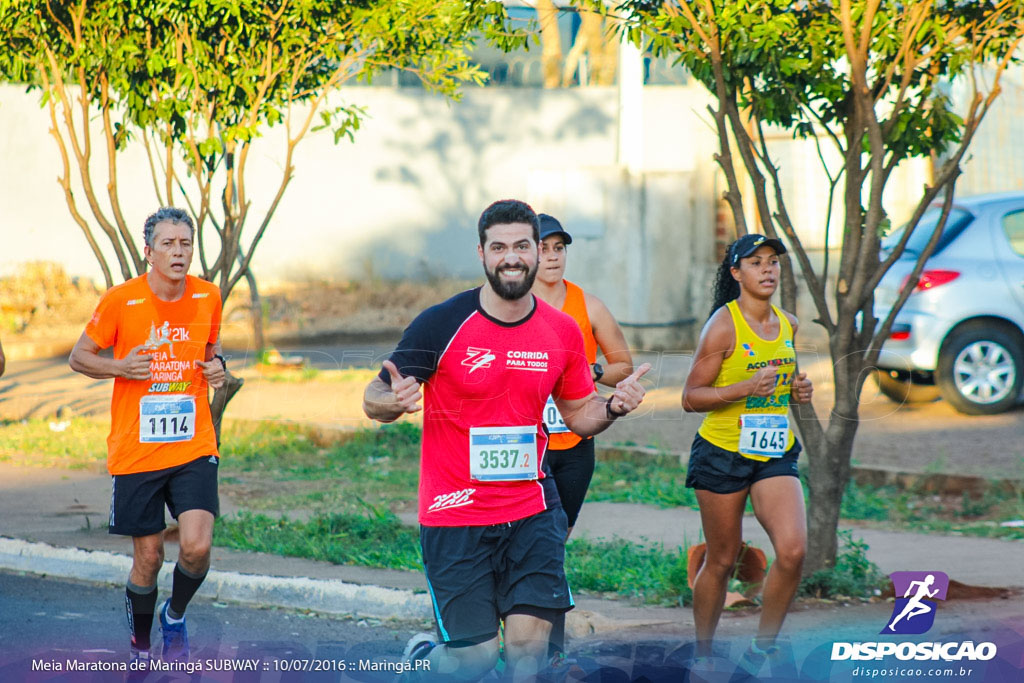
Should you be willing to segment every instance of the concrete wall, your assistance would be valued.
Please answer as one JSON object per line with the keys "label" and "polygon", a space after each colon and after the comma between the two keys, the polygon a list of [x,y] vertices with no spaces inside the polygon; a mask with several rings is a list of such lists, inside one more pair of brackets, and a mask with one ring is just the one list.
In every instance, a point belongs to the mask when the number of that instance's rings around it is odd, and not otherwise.
{"label": "concrete wall", "polygon": [[[663,324],[690,317],[695,294],[688,277],[703,277],[702,264],[713,257],[713,137],[696,116],[708,99],[702,90],[684,87],[648,88],[643,92],[643,131],[634,138],[647,165],[633,175],[617,165],[618,92],[612,87],[552,91],[490,88],[468,90],[461,103],[452,103],[414,88],[360,88],[342,92],[343,101],[366,107],[368,114],[353,143],[334,145],[328,132],[313,133],[296,149],[295,176],[255,256],[254,269],[260,280],[376,277],[426,279],[435,276],[479,277],[475,225],[482,208],[497,198],[517,197],[558,216],[577,239],[571,250],[568,275],[606,300],[617,318],[642,325],[632,337],[641,346],[655,337],[668,344],[686,334],[685,326]],[[0,88],[0,154],[9,161],[0,168],[0,217],[6,248],[0,256],[0,274],[24,261],[44,259],[60,262],[72,273],[100,279],[100,271],[54,180],[61,173],[56,145],[48,133],[48,114],[38,106],[38,95],[10,85]],[[280,183],[285,138],[282,126],[268,130],[252,151],[247,186],[254,216],[259,216]],[[128,224],[138,227],[157,204],[143,148],[134,144],[118,162],[122,205]],[[94,140],[94,184],[105,184],[105,158]],[[76,182],[79,210],[92,220]]]}
{"label": "concrete wall", "polygon": [[[964,172],[957,182],[956,189],[958,196],[990,192],[1015,191],[1024,188],[1024,155],[1020,150],[1020,141],[1024,140],[1024,117],[1020,116],[1024,108],[1024,66],[1012,66],[1005,71],[1000,80],[1001,92],[980,126],[962,165]],[[952,89],[952,95],[960,110],[965,112],[970,99],[969,83],[959,82]],[[980,77],[981,85],[993,83],[992,72],[986,72]]]}
{"label": "concrete wall", "polygon": [[[333,144],[329,132],[312,133],[296,148],[295,175],[253,262],[260,281],[304,279],[479,277],[475,225],[481,209],[497,198],[517,197],[559,217],[575,239],[570,251],[567,275],[605,300],[635,346],[681,348],[691,345],[707,312],[711,276],[716,262],[715,207],[724,185],[713,159],[717,145],[707,108],[710,98],[700,86],[644,87],[621,110],[617,88],[579,88],[548,91],[524,88],[473,88],[456,104],[414,88],[360,87],[345,90],[336,101],[365,106],[368,112],[354,143]],[[0,276],[26,260],[57,260],[70,272],[99,279],[100,271],[57,186],[60,165],[46,110],[39,107],[38,94],[5,84],[0,90],[0,228],[6,246],[0,254]],[[827,189],[813,141],[793,141],[789,133],[775,132],[770,144],[779,162],[791,214],[807,249],[839,246],[841,207],[834,208],[832,233],[824,235]],[[1023,98],[1019,69],[1004,79],[1004,101],[983,126],[960,192],[1003,188],[994,179],[1019,187],[1021,156],[1006,152],[1021,122],[1013,115]],[[254,146],[247,183],[253,217],[259,217],[280,183],[285,130],[278,125]],[[120,194],[128,224],[138,227],[157,203],[143,149],[133,144],[120,160]],[[887,197],[894,224],[906,217],[926,179],[926,163],[913,161],[895,175]],[[104,150],[94,142],[93,165],[97,185],[106,184]],[[620,115],[641,123],[619,136]],[[76,181],[81,212],[89,214]],[[824,141],[825,158],[838,162]]]}

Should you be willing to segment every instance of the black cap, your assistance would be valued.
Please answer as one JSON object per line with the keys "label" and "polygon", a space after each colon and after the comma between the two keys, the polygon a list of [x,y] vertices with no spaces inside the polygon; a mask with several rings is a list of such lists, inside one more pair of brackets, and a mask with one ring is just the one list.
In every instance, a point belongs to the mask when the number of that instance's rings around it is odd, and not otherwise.
{"label": "black cap", "polygon": [[540,226],[539,235],[540,241],[552,235],[560,234],[563,238],[564,244],[568,245],[572,243],[572,238],[570,234],[564,230],[562,226],[558,220],[548,214],[540,213],[538,215]]}
{"label": "black cap", "polygon": [[780,240],[766,237],[759,234],[751,233],[743,236],[736,240],[732,245],[730,249],[730,265],[736,267],[740,259],[748,257],[756,251],[760,246],[769,246],[778,254],[783,254],[787,252],[786,248]]}

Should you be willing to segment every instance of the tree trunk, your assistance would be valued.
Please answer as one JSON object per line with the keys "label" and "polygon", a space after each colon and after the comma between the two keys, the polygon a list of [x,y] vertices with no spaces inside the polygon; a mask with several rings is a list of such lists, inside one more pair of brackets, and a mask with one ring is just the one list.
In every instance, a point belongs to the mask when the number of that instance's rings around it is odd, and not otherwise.
{"label": "tree trunk", "polygon": [[832,411],[827,428],[816,437],[813,429],[802,430],[802,435],[809,435],[812,441],[821,441],[812,445],[808,482],[810,497],[808,512],[808,550],[804,567],[805,575],[824,568],[834,566],[838,550],[837,533],[842,498],[850,477],[850,466],[855,436],[859,425],[858,405],[859,377],[862,364],[857,361],[861,354],[850,351],[850,344],[844,344],[832,339],[833,374],[835,385]]}
{"label": "tree trunk", "polygon": [[824,447],[816,450],[810,461],[808,484],[810,492],[808,515],[808,549],[804,569],[806,575],[817,570],[835,565],[838,548],[837,543],[837,533],[842,497],[850,476],[850,461],[858,422],[854,420],[839,419],[833,421],[825,434]]}
{"label": "tree trunk", "polygon": [[246,269],[245,276],[249,287],[251,320],[254,344],[257,358],[261,358],[266,346],[264,333],[262,301],[258,289],[256,280],[250,269]]}
{"label": "tree trunk", "polygon": [[536,6],[541,32],[543,83],[545,88],[551,89],[559,87],[561,72],[562,52],[558,20],[558,10],[551,0],[538,0]]}
{"label": "tree trunk", "polygon": [[211,414],[216,436],[218,448],[220,444],[221,427],[223,415],[228,403],[244,384],[244,380],[231,374],[231,372],[226,370],[226,380],[224,385],[220,388],[215,390],[210,404]]}

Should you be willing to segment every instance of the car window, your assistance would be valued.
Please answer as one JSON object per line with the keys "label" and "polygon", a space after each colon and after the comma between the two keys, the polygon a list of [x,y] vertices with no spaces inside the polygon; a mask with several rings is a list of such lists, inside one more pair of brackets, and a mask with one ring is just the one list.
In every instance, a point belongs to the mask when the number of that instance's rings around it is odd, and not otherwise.
{"label": "car window", "polygon": [[[913,256],[921,253],[927,244],[937,223],[941,216],[941,208],[936,207],[925,212],[907,243],[905,252],[906,256]],[[950,212],[942,235],[932,254],[937,255],[961,233],[972,220],[974,216],[963,209],[953,208]],[[896,246],[907,226],[904,225],[883,238],[881,246],[885,250],[889,250]]]}
{"label": "car window", "polygon": [[1018,211],[1007,214],[1003,217],[1002,222],[1003,229],[1014,252],[1018,255],[1024,257],[1024,211]]}

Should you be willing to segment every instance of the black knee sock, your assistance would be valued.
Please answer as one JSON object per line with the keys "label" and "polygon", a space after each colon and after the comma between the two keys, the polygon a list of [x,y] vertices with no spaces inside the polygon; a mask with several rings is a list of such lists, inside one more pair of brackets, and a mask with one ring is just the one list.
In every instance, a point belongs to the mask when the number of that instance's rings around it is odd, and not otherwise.
{"label": "black knee sock", "polygon": [[188,604],[206,577],[206,572],[196,574],[182,568],[180,564],[176,563],[173,574],[172,592],[168,611],[168,615],[175,619],[180,619],[184,614]]}
{"label": "black knee sock", "polygon": [[552,622],[552,627],[549,637],[548,658],[554,657],[558,653],[564,651],[566,612],[561,612],[556,615]]}
{"label": "black knee sock", "polygon": [[150,649],[151,645],[150,636],[157,599],[157,586],[140,587],[128,581],[126,588],[126,613],[132,640],[132,645],[135,649],[144,651]]}

